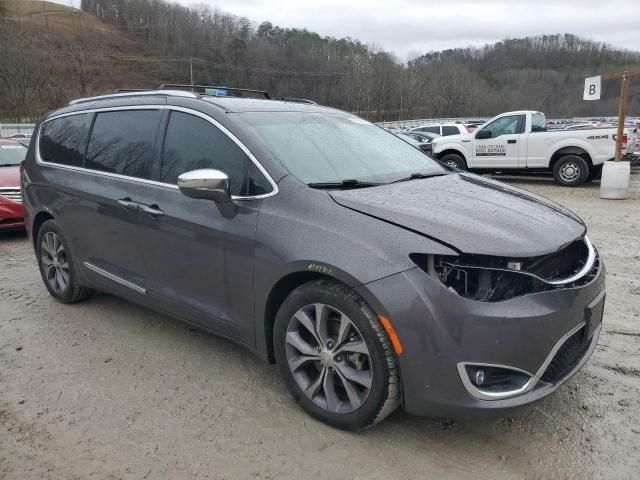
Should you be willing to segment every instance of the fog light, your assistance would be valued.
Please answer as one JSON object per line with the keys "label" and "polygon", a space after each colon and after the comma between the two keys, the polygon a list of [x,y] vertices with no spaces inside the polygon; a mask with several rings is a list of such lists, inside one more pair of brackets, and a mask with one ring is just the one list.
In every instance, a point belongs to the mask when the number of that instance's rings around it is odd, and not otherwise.
{"label": "fog light", "polygon": [[478,369],[477,369],[473,377],[474,383],[477,386],[481,386],[484,382],[485,378],[485,374],[484,369],[480,368]]}
{"label": "fog light", "polygon": [[461,377],[463,382],[467,388],[473,395],[479,398],[494,399],[516,395],[526,389],[528,384],[532,377],[529,373],[516,369],[504,366],[492,365],[486,365],[460,364],[459,367]]}

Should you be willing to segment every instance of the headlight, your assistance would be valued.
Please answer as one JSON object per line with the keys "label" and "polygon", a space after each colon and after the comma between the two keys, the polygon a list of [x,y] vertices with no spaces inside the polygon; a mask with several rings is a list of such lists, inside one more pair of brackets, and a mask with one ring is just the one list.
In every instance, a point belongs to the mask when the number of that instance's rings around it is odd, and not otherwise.
{"label": "headlight", "polygon": [[544,289],[544,283],[533,277],[520,272],[521,262],[514,261],[510,262],[512,268],[497,269],[486,266],[461,263],[460,257],[430,256],[434,265],[427,272],[451,291],[463,297],[484,302],[494,302],[504,300]]}
{"label": "headlight", "polygon": [[448,256],[417,254],[411,254],[410,258],[424,271],[450,291],[465,298],[483,302],[496,302],[527,294],[550,290],[584,285],[594,279],[599,269],[599,259],[597,253],[586,237],[573,242],[558,252],[537,257],[515,258],[475,255]]}

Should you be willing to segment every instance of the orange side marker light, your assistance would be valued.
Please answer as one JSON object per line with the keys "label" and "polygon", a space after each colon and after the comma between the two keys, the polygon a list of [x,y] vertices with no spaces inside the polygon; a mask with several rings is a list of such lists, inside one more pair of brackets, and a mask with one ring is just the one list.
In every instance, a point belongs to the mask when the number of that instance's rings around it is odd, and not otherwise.
{"label": "orange side marker light", "polygon": [[389,319],[382,315],[379,315],[379,320],[389,336],[395,352],[397,355],[401,355],[404,351],[403,347],[398,336]]}

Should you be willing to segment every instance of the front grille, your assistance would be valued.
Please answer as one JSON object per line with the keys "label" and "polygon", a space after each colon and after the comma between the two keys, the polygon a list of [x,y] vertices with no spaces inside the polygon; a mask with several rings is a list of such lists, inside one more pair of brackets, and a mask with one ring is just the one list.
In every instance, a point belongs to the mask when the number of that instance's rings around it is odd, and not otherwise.
{"label": "front grille", "polygon": [[571,336],[561,347],[551,361],[541,378],[542,382],[553,383],[567,374],[583,357],[586,353],[590,345],[590,341],[584,342],[583,338],[585,334],[585,326]]}
{"label": "front grille", "polygon": [[22,203],[22,201],[21,192],[19,188],[14,188],[10,189],[0,188],[0,196],[2,196],[8,199],[18,203]]}

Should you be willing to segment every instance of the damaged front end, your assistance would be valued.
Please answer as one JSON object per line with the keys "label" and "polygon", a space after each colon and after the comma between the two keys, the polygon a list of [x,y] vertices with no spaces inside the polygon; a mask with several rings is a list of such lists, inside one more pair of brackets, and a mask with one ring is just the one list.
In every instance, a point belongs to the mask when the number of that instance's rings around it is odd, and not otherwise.
{"label": "damaged front end", "polygon": [[599,255],[586,236],[571,243],[560,250],[551,254],[535,257],[517,258],[477,255],[444,256],[440,255],[410,254],[410,259],[424,271],[450,291],[465,298],[483,302],[497,302],[528,294],[564,288],[571,288],[585,285],[596,277],[600,266]]}

